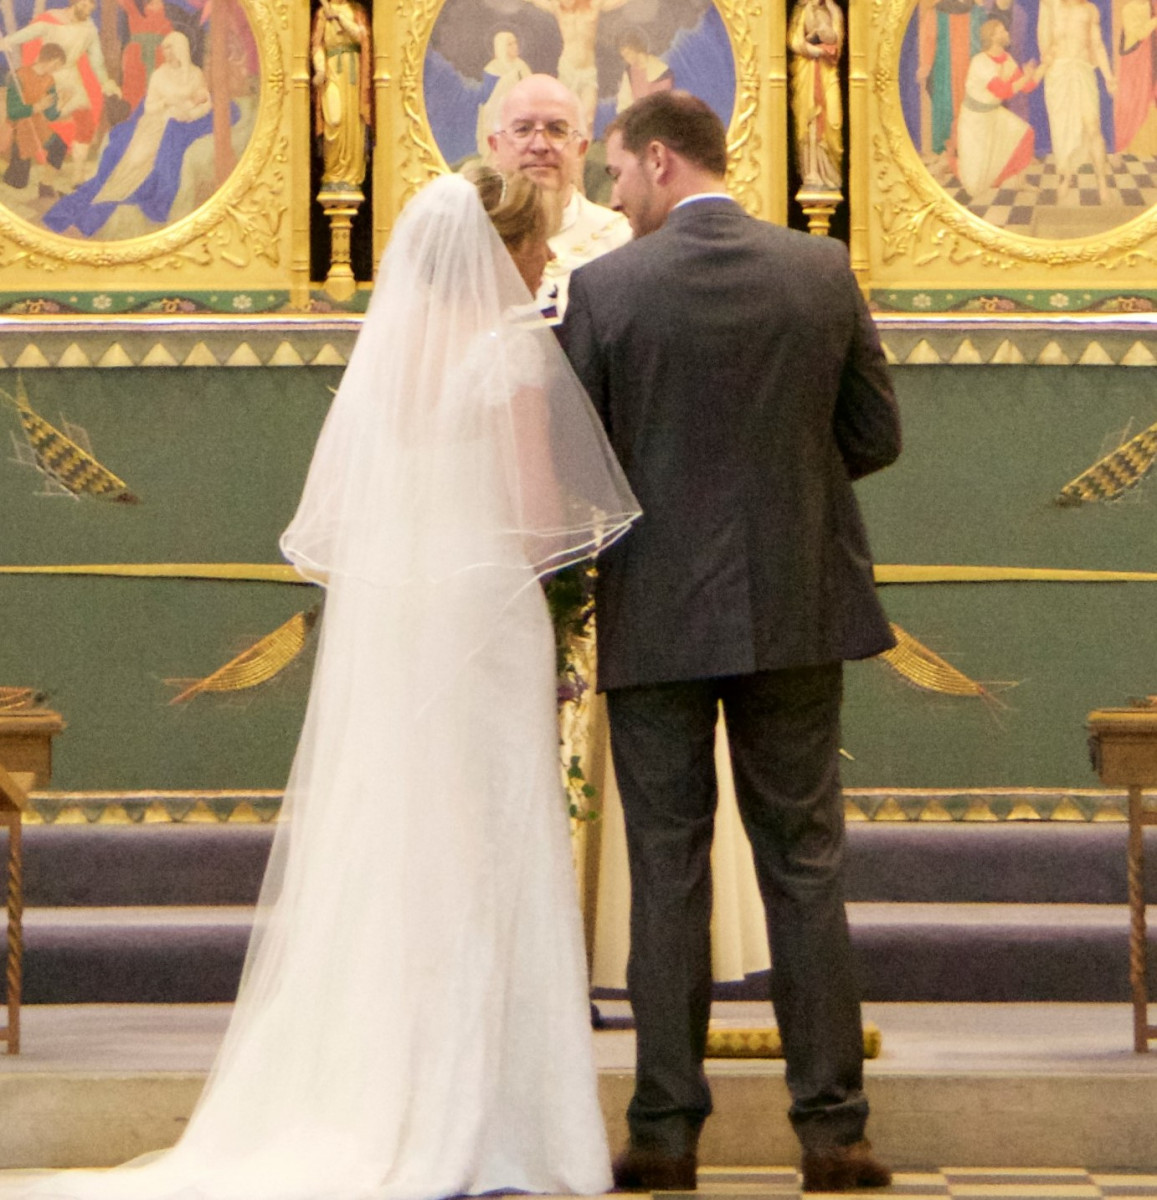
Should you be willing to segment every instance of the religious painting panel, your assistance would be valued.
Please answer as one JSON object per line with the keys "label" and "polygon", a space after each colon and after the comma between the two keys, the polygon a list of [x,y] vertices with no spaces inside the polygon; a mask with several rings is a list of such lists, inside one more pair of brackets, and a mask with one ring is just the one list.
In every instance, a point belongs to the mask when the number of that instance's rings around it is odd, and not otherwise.
{"label": "religious painting panel", "polygon": [[855,10],[857,40],[867,48],[869,136],[858,148],[856,168],[865,184],[869,217],[859,247],[875,304],[880,311],[1011,313],[1134,312],[1152,310],[1157,300],[1157,34],[1150,0],[878,0]]}
{"label": "religious painting panel", "polygon": [[394,50],[401,74],[397,91],[382,93],[388,112],[379,111],[379,146],[393,145],[393,155],[379,154],[374,194],[390,189],[393,200],[385,224],[419,185],[439,171],[457,168],[488,153],[487,135],[496,130],[503,97],[518,80],[534,72],[556,76],[576,93],[592,135],[585,171],[585,190],[592,199],[605,201],[609,190],[600,135],[618,111],[646,92],[673,86],[693,92],[710,104],[728,127],[733,157],[732,186],[751,211],[778,218],[786,205],[781,130],[785,110],[783,13],[772,17],[750,0],[426,0],[399,14],[377,12],[377,32]]}
{"label": "religious painting panel", "polygon": [[4,98],[4,120],[0,127],[0,307],[9,312],[197,311],[197,295],[214,291],[235,298],[234,310],[251,311],[258,293],[289,294],[292,253],[290,154],[296,114],[285,82],[296,20],[286,0],[0,0],[0,93]]}

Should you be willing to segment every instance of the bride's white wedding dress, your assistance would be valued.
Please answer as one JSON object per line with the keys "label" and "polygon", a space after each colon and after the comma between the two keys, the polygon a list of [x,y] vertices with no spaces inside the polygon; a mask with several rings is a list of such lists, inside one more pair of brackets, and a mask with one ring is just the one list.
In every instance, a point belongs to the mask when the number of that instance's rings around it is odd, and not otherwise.
{"label": "bride's white wedding dress", "polygon": [[318,445],[302,503],[282,546],[303,571],[326,578],[328,593],[311,695],[236,1010],[202,1099],[177,1147],[109,1171],[54,1172],[20,1194],[76,1200],[414,1200],[499,1190],[596,1193],[611,1185],[592,1057],[585,963],[558,765],[553,640],[537,575],[586,553],[627,526],[635,507],[593,415],[546,329],[512,327],[509,301],[527,298],[470,185],[455,178],[431,185],[409,206],[391,243],[367,321]]}

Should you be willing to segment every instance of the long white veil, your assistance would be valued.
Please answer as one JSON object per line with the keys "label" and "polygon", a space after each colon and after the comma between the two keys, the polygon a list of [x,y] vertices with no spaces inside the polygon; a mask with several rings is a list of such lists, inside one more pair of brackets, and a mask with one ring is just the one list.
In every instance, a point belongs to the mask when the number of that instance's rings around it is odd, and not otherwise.
{"label": "long white veil", "polygon": [[176,1148],[109,1172],[69,1172],[42,1179],[28,1195],[76,1200],[405,1200],[495,1190],[599,1192],[610,1186],[604,1127],[595,1090],[581,941],[553,725],[553,647],[537,577],[602,547],[623,532],[638,510],[588,400],[531,299],[470,183],[449,175],[427,186],[403,212],[385,256],[363,329],[317,445],[298,512],[281,543],[299,570],[327,583],[326,608],[307,712],[278,827],[238,1002],[204,1094]]}
{"label": "long white veil", "polygon": [[[363,330],[318,444],[297,515],[281,539],[283,552],[307,573],[349,575],[390,585],[412,578],[433,579],[477,565],[527,563],[539,574],[583,557],[618,536],[639,511],[588,400],[550,329],[531,306],[528,292],[484,211],[472,184],[448,174],[429,185],[404,209],[387,250]],[[493,488],[495,463],[505,474],[508,505],[497,528],[486,528],[477,504]],[[460,449],[468,443],[478,452],[466,459]]]}

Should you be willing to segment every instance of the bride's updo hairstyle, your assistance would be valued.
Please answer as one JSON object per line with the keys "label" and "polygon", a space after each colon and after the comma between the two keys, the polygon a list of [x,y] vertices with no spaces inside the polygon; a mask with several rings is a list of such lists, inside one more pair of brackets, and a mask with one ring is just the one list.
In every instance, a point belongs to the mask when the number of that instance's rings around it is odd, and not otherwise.
{"label": "bride's updo hairstyle", "polygon": [[484,208],[499,236],[508,250],[516,250],[529,238],[547,236],[553,231],[544,193],[538,185],[520,173],[506,175],[487,165],[474,165],[461,172],[477,189]]}

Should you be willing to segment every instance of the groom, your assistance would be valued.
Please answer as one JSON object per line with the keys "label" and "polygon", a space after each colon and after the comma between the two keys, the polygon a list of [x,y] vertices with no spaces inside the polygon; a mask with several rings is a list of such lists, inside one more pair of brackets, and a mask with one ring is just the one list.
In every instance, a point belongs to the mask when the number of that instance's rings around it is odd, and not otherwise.
{"label": "groom", "polygon": [[607,693],[613,759],[626,821],[632,897],[628,984],[638,1035],[636,1089],[628,1111],[631,1144],[614,1166],[620,1190],[693,1189],[699,1132],[712,1107],[703,1061],[711,998],[709,859],[716,794],[712,747],[718,704],[723,706],[741,814],[753,851],[773,955],[773,998],[785,1051],[791,1120],[802,1145],[806,1191],[887,1185],[891,1175],[865,1142],[861,1017],[842,896],[844,830],[838,764],[842,661],[875,655],[894,643],[875,594],[870,554],[850,481],[889,465],[900,451],[898,415],[880,344],[841,244],[752,220],[725,192],[726,144],[723,127],[709,107],[687,93],[659,91],[622,112],[607,132],[607,170],[614,182],[612,204],[627,216],[636,240],[576,271],[561,336],[578,374],[591,396],[644,513],[635,530],[600,557],[597,597],[599,688]]}

